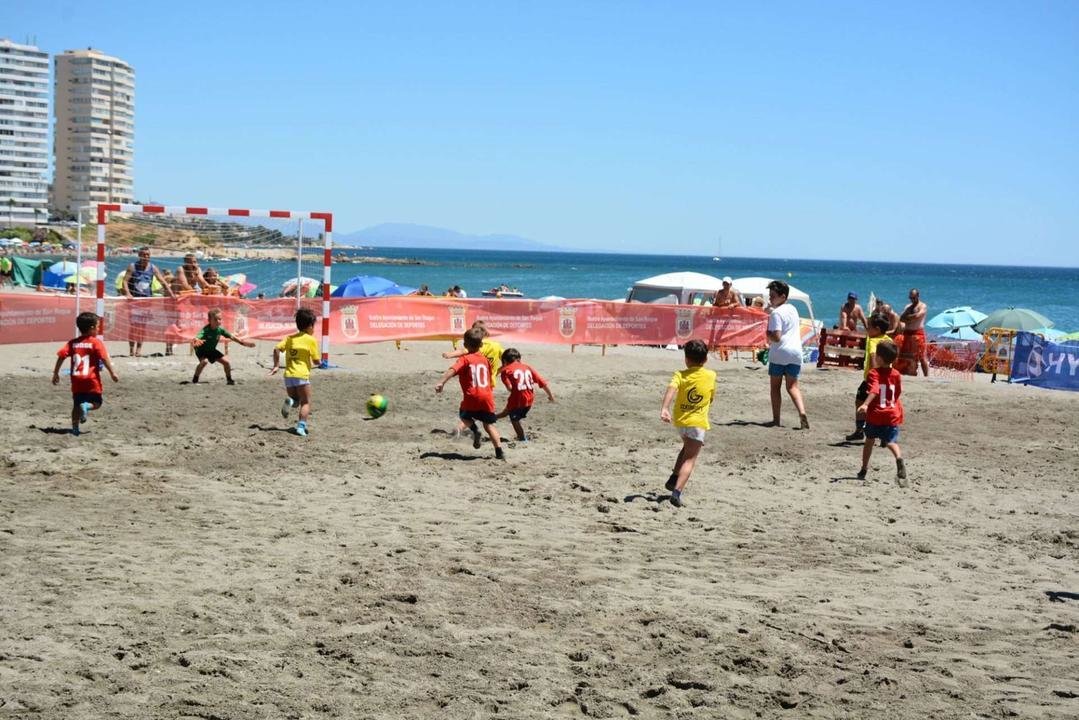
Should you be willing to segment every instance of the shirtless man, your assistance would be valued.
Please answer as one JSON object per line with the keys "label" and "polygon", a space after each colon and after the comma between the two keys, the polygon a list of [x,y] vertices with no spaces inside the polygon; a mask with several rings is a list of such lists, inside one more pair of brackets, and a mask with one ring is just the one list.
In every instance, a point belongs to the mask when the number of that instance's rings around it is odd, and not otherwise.
{"label": "shirtless man", "polygon": [[743,307],[743,299],[739,292],[733,288],[731,277],[726,276],[722,278],[722,288],[715,293],[712,304],[716,307],[724,308],[731,307]]}
{"label": "shirtless man", "polygon": [[899,331],[900,317],[889,304],[878,298],[876,301],[876,306],[874,312],[875,315],[879,315],[887,319],[889,324],[886,334],[892,336]]}
{"label": "shirtless man", "polygon": [[181,292],[194,292],[200,289],[204,289],[208,286],[202,273],[198,266],[198,260],[194,254],[188,252],[183,259],[183,264],[177,271],[175,277]]}
{"label": "shirtless man", "polygon": [[899,316],[902,326],[900,352],[896,367],[901,373],[908,375],[916,375],[919,364],[925,377],[929,375],[929,367],[926,352],[926,339],[924,324],[927,313],[927,305],[920,300],[920,292],[915,288],[910,290],[909,297],[910,303]]}
{"label": "shirtless man", "polygon": [[859,322],[861,323],[863,330],[868,331],[868,323],[863,310],[857,301],[858,297],[855,292],[849,292],[845,303],[841,306],[839,314],[839,321],[836,327],[841,330],[857,331]]}

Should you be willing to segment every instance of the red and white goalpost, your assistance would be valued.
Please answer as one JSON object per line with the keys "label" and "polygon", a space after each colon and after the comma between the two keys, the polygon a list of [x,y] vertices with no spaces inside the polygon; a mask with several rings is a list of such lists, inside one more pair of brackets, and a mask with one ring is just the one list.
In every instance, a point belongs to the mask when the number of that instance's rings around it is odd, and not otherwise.
{"label": "red and white goalpost", "polygon": [[[141,213],[153,215],[261,218],[270,218],[282,220],[301,220],[308,219],[323,222],[323,257],[321,335],[321,361],[324,368],[329,366],[330,294],[332,251],[332,234],[333,218],[332,213],[303,211],[196,207],[99,203],[97,207],[97,261],[100,267],[104,267],[106,230],[110,213]],[[96,284],[96,314],[105,317],[105,278],[99,274]]]}

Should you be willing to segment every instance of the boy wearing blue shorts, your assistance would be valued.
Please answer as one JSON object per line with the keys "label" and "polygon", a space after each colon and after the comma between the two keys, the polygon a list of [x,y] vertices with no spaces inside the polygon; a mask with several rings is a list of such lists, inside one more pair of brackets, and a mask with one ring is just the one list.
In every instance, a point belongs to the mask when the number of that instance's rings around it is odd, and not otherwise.
{"label": "boy wearing blue shorts", "polygon": [[59,372],[65,360],[70,358],[70,373],[73,404],[71,415],[71,435],[80,436],[80,423],[85,423],[91,410],[98,410],[103,404],[100,370],[103,365],[114,382],[119,382],[105,345],[97,336],[100,318],[93,312],[82,312],[75,318],[79,336],[69,341],[58,350],[51,383],[55,385],[60,383]]}
{"label": "boy wearing blue shorts", "polygon": [[671,474],[665,487],[672,492],[670,503],[677,507],[683,507],[682,493],[688,481],[704,443],[706,431],[710,429],[708,415],[715,391],[716,372],[704,367],[708,354],[708,347],[702,340],[694,339],[684,344],[684,352],[686,369],[675,372],[670,381],[661,408],[660,419],[664,422],[673,424],[682,440],[682,446]]}
{"label": "boy wearing blue shorts", "polygon": [[772,415],[770,426],[779,427],[782,401],[781,388],[785,380],[787,391],[799,414],[800,429],[809,430],[809,424],[798,382],[802,364],[802,351],[800,319],[796,309],[788,302],[789,286],[783,281],[773,281],[768,284],[770,311],[766,334],[769,341],[769,364],[768,369]]}
{"label": "boy wearing blue shorts", "polygon": [[287,419],[292,409],[298,407],[298,421],[294,431],[298,436],[307,436],[312,394],[310,375],[311,369],[318,365],[321,356],[317,342],[313,335],[316,318],[314,312],[308,308],[304,307],[296,311],[295,322],[298,332],[286,337],[275,346],[273,356],[273,365],[269,374],[274,376],[280,367],[281,353],[285,354],[285,364],[284,383],[287,396],[281,408],[281,416]]}
{"label": "boy wearing blue shorts", "polygon": [[861,480],[866,479],[869,461],[873,450],[874,441],[879,439],[896,458],[897,482],[902,486],[906,485],[907,476],[898,441],[899,429],[903,422],[904,412],[900,398],[902,393],[902,375],[892,366],[899,354],[896,345],[888,339],[877,344],[873,360],[873,368],[867,378],[867,397],[857,409],[857,414],[865,419],[865,440],[862,453],[862,465],[857,477]]}

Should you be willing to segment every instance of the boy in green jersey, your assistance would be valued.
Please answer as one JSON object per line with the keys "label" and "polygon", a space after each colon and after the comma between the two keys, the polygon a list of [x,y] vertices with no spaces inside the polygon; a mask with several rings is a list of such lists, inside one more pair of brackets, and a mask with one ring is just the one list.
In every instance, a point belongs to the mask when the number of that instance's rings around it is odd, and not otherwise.
{"label": "boy in green jersey", "polygon": [[220,363],[224,371],[228,385],[235,385],[231,373],[231,365],[226,352],[221,352],[217,347],[219,340],[225,338],[232,340],[246,347],[255,347],[255,342],[236,337],[221,325],[221,310],[213,309],[208,312],[208,324],[203,327],[191,342],[199,362],[191,382],[197,384],[203,370],[208,363]]}

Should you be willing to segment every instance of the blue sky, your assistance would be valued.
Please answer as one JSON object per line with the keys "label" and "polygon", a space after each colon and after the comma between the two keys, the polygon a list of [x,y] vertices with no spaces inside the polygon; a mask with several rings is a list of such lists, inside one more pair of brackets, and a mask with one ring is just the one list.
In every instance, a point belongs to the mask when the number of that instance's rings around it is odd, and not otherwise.
{"label": "blue sky", "polygon": [[715,255],[725,255],[1079,266],[1079,2],[816,3],[630,2],[314,2],[312,9],[295,2],[88,3],[65,0],[7,0],[0,5],[0,35],[54,52],[90,45],[130,62],[136,70],[136,192],[140,199],[174,203],[332,210],[343,232],[383,222],[413,222],[478,234],[509,233],[568,248]]}

